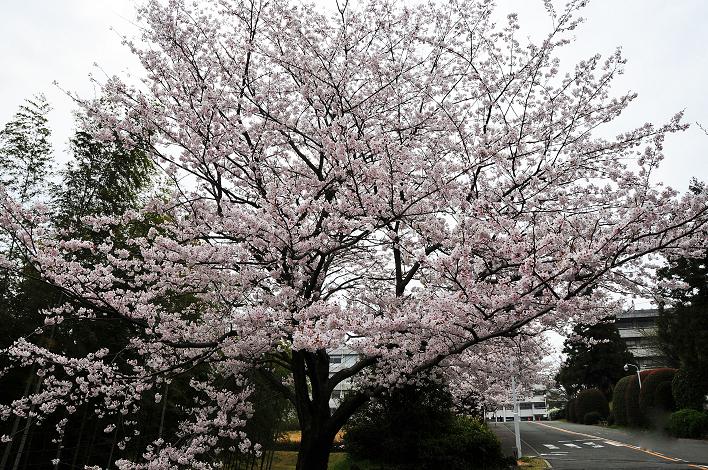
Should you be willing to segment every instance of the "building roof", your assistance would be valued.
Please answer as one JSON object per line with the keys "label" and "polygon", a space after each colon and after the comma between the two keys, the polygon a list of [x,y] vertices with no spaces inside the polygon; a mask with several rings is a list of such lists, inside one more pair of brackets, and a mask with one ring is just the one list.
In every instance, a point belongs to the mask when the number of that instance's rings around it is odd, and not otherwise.
{"label": "building roof", "polygon": [[650,309],[632,309],[620,312],[616,316],[617,320],[625,319],[638,318],[654,318],[659,316],[659,309],[655,308]]}

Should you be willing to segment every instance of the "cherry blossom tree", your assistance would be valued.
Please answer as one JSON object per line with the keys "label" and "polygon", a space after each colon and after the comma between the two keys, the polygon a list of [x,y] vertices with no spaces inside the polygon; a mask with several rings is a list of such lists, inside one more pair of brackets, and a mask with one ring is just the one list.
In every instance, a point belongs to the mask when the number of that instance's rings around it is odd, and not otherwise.
{"label": "cherry blossom tree", "polygon": [[[102,396],[105,413],[127,430],[142,396],[158,394],[166,380],[206,365],[215,375],[191,380],[197,398],[186,414],[178,439],[153,441],[140,461],[119,461],[119,468],[213,468],[219,449],[237,445],[245,452],[259,450],[241,431],[251,412],[243,372],[256,370],[294,404],[303,434],[297,469],[324,470],[335,433],[370,398],[434,368],[465,364],[473,369],[492,356],[497,364],[506,353],[499,338],[528,336],[602,318],[620,308],[617,293],[640,293],[650,285],[656,256],[666,252],[690,255],[704,243],[708,209],[705,195],[681,194],[651,182],[667,134],[685,129],[678,114],[659,127],[648,123],[607,139],[601,130],[631,103],[636,94],[611,95],[609,87],[626,62],[619,52],[603,59],[597,54],[562,72],[556,51],[570,42],[582,1],[573,1],[558,14],[547,1],[554,27],[539,44],[520,39],[514,14],[501,28],[491,21],[492,2],[463,0],[410,6],[394,2],[338,3],[333,13],[283,0],[198,2],[152,0],[139,9],[142,37],[126,41],[146,69],[139,83],[113,76],[102,83],[101,100],[79,102],[103,130],[97,138],[120,139],[147,152],[172,183],[169,193],[119,217],[84,217],[87,228],[107,234],[103,241],[65,238],[52,229],[50,215],[38,208],[25,208],[4,194],[0,223],[46,282],[61,287],[68,302],[47,312],[47,322],[112,320],[131,326],[130,343],[119,353],[102,349],[83,357],[70,357],[20,338],[3,353],[17,364],[37,363],[44,380],[41,392],[0,409],[1,416],[27,412],[30,401],[42,402],[41,413]],[[360,354],[357,364],[330,373],[328,350],[345,344]],[[356,390],[331,411],[328,400],[336,384],[352,380]],[[118,244],[111,235],[133,225],[151,226]]]}

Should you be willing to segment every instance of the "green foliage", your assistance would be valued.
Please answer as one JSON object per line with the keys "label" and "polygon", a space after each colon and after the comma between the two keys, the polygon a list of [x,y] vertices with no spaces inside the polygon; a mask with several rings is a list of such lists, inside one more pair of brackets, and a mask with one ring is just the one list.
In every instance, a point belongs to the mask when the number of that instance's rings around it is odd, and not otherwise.
{"label": "green foliage", "polygon": [[670,418],[666,430],[673,436],[683,438],[700,438],[708,432],[708,416],[706,413],[691,409],[683,409],[673,413]]}
{"label": "green foliage", "polygon": [[576,401],[576,409],[575,413],[578,420],[582,419],[583,423],[588,424],[590,423],[585,423],[585,417],[590,413],[596,412],[601,419],[606,419],[609,413],[609,407],[608,402],[603,393],[598,389],[588,389],[579,391]]}
{"label": "green foliage", "polygon": [[473,419],[454,416],[452,412],[452,401],[449,393],[442,385],[427,380],[421,388],[409,386],[394,391],[389,395],[378,400],[354,416],[347,427],[344,439],[345,447],[354,459],[367,459],[394,468],[439,469],[504,468],[505,463],[499,441],[483,422]]}
{"label": "green foliage", "polygon": [[567,356],[556,377],[556,382],[564,388],[569,396],[573,395],[583,388],[599,388],[608,400],[611,395],[612,385],[624,375],[623,365],[629,362],[633,362],[633,356],[628,352],[625,342],[620,336],[614,322],[614,318],[610,317],[597,324],[589,326],[580,324],[574,327],[574,339],[567,339],[564,344],[563,352]]}
{"label": "green foliage", "polygon": [[[634,427],[642,427],[648,424],[646,419],[640,407],[639,398],[640,388],[638,379],[636,374],[631,376],[627,385],[625,392],[625,406],[627,425]],[[646,379],[654,370],[644,370],[640,372],[642,383],[644,383]]]}
{"label": "green foliage", "polygon": [[708,393],[702,385],[706,382],[706,376],[708,376],[708,371],[696,369],[688,366],[685,366],[678,370],[673,379],[672,384],[672,394],[675,402],[676,408],[680,409],[687,408],[698,410],[702,409],[706,394]]}
{"label": "green foliage", "polygon": [[578,399],[574,398],[568,401],[567,410],[567,419],[572,422],[578,422],[577,407],[577,400]]}
{"label": "green foliage", "polygon": [[568,396],[562,388],[558,387],[549,387],[546,392],[546,402],[549,409],[553,409],[557,408],[561,409],[565,409],[568,400]]}
{"label": "green foliage", "polygon": [[[660,416],[673,411],[673,404],[670,400],[671,396],[669,392],[669,400],[667,400],[666,393],[667,387],[670,393],[670,386],[676,372],[676,369],[667,368],[653,369],[644,381],[643,381],[639,396],[639,404],[642,414],[649,423],[654,423]],[[660,386],[664,387],[661,389],[664,396],[660,397],[658,395]]]}
{"label": "green foliage", "polygon": [[[0,182],[16,201],[23,204],[37,197],[45,186],[51,170],[51,145],[49,141],[51,132],[47,126],[47,117],[50,107],[42,94],[24,103],[13,117],[0,131]],[[25,315],[35,316],[36,309],[25,312],[18,299],[31,300],[36,305],[41,304],[45,296],[38,290],[36,299],[27,296],[27,286],[22,286],[23,278],[4,266],[0,271],[0,325],[0,347],[7,346],[12,339],[31,333],[35,327],[34,322],[30,325],[21,325],[17,322]],[[22,258],[14,242],[0,234],[0,250],[20,271],[23,265]],[[15,335],[16,327],[22,331],[19,335]]]}
{"label": "green foliage", "polygon": [[10,121],[0,131],[0,180],[15,198],[23,203],[37,196],[46,185],[47,177],[50,170],[52,149],[49,140],[51,132],[48,126],[47,115],[51,109],[44,96],[40,94],[31,99],[27,99]]}
{"label": "green foliage", "polygon": [[[693,259],[683,258],[670,260],[668,266],[658,271],[659,278],[684,282],[688,288],[676,288],[662,292],[663,296],[671,299],[671,307],[660,306],[660,313],[657,324],[657,333],[660,346],[664,353],[680,366],[682,378],[677,378],[674,389],[674,397],[679,408],[699,408],[702,404],[703,398],[708,392],[708,317],[708,250],[701,257]],[[694,180],[691,185],[691,190],[698,193],[706,191],[705,185]]]}
{"label": "green foliage", "polygon": [[610,410],[610,412],[607,418],[607,424],[611,426],[615,424],[616,422],[614,412],[613,410]]}
{"label": "green foliage", "polygon": [[549,411],[549,419],[551,420],[555,420],[566,419],[567,417],[567,410],[564,408],[557,408],[559,409],[554,409]]}
{"label": "green foliage", "polygon": [[672,381],[666,381],[659,384],[656,389],[654,401],[654,405],[657,409],[669,411],[673,411],[677,409],[673,398],[672,391]]}
{"label": "green foliage", "polygon": [[[82,216],[118,214],[139,205],[138,194],[150,184],[145,155],[125,151],[116,143],[100,144],[84,132],[79,132],[72,140],[73,161],[60,174],[63,180],[53,196],[55,215],[51,222],[65,231],[67,237],[85,238],[90,231],[84,230],[79,221]],[[69,300],[61,291],[39,280],[40,276],[31,266],[25,265],[22,272],[11,278],[5,272],[0,280],[2,290],[0,347],[7,347],[15,338],[24,337],[55,352],[75,357],[80,357],[99,348],[106,348],[114,355],[122,354],[129,337],[140,334],[135,327],[102,314],[91,320],[81,321],[73,318],[53,327],[40,329],[44,323],[43,310]],[[18,417],[0,423],[0,434],[6,434],[15,426],[28,427],[28,436],[22,454],[23,466],[41,465],[55,457],[57,444],[51,442],[56,436],[54,429],[59,419],[67,418],[62,446],[66,449],[63,458],[79,466],[94,464],[105,466],[119,432],[107,434],[102,432],[108,422],[97,417],[94,410],[98,404],[88,401],[70,415],[52,417],[43,423],[29,425]],[[10,183],[10,189],[19,202],[28,202],[46,188],[50,149],[45,115],[49,108],[43,99],[29,102],[4,129],[0,138],[0,179]],[[155,403],[153,395],[148,394],[137,417],[141,424],[140,435],[133,438],[121,454],[130,457],[137,457],[141,445],[162,435],[167,436],[176,433],[179,419],[185,416],[181,408],[194,398],[188,394],[189,377],[175,377],[168,387],[157,383],[155,390],[164,395],[160,403]],[[0,401],[6,403],[26,395],[29,390],[35,390],[38,379],[32,369],[15,369],[0,379]],[[118,248],[136,227],[126,227],[123,234],[119,229],[111,240]],[[6,446],[2,455],[3,461],[13,461],[8,449],[19,453],[18,436],[11,446]],[[96,259],[79,252],[77,261],[91,264]],[[191,372],[195,375],[205,372],[196,368]]]}
{"label": "green foliage", "polygon": [[81,228],[80,217],[87,215],[108,215],[123,214],[126,210],[138,207],[140,195],[150,186],[153,164],[146,152],[136,148],[126,148],[120,140],[105,142],[96,140],[88,130],[80,130],[71,140],[71,147],[73,158],[62,172],[62,183],[55,197],[55,205],[57,209],[56,224],[63,228],[69,228],[75,231]]}
{"label": "green foliage", "polygon": [[443,386],[428,379],[419,389],[411,386],[393,390],[390,394],[377,399],[351,418],[347,427],[344,441],[347,451],[356,458],[364,458],[392,462],[402,462],[411,457],[411,450],[418,447],[420,440],[448,428],[453,421],[451,395]]}
{"label": "green foliage", "polygon": [[504,459],[500,443],[492,431],[482,421],[464,417],[457,417],[445,432],[436,436],[430,436],[421,440],[417,464],[418,468],[433,470],[442,468],[460,470],[471,468],[488,469],[504,468]]}
{"label": "green foliage", "polygon": [[626,390],[630,380],[633,376],[629,375],[622,378],[617,382],[613,390],[612,405],[614,420],[616,424],[624,426],[627,425],[626,400],[625,400]]}
{"label": "green foliage", "polygon": [[595,425],[599,423],[602,419],[603,418],[599,412],[595,411],[592,411],[585,414],[583,420],[583,424],[590,425]]}

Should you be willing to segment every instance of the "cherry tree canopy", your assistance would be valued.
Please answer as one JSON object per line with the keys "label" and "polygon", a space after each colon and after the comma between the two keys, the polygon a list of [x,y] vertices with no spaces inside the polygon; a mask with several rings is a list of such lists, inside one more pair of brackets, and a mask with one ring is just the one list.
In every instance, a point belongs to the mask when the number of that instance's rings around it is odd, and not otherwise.
{"label": "cherry tree canopy", "polygon": [[[24,208],[4,196],[0,222],[46,281],[64,290],[68,303],[48,312],[48,324],[73,319],[118,318],[134,327],[124,360],[101,349],[85,357],[67,357],[21,338],[5,353],[22,365],[37,360],[45,377],[40,399],[47,414],[61,404],[101,395],[109,412],[130,416],[142,395],[155,392],[158,383],[206,362],[223,377],[235,377],[255,367],[295,404],[304,435],[297,468],[325,469],[330,445],[341,424],[371,396],[437,366],[468,364],[473,369],[493,355],[497,364],[505,353],[500,338],[527,335],[605,316],[619,307],[615,293],[638,292],[650,284],[652,256],[662,252],[690,254],[705,242],[706,195],[684,195],[650,184],[648,177],[661,160],[664,135],[685,128],[678,114],[662,125],[646,124],[610,139],[598,137],[598,129],[621,113],[636,95],[610,95],[610,85],[625,63],[619,52],[605,59],[595,55],[564,71],[554,55],[576,29],[579,0],[558,14],[548,5],[555,27],[539,45],[521,41],[513,14],[502,28],[490,22],[491,1],[454,1],[411,6],[393,2],[341,3],[333,14],[283,1],[151,2],[139,8],[144,36],[128,43],[145,67],[140,84],[113,77],[103,82],[101,100],[80,102],[103,130],[102,136],[146,149],[172,182],[169,192],[149,202],[141,212],[83,219],[95,232],[108,234],[102,242],[68,239],[52,229],[50,216],[37,208]],[[184,425],[181,443],[155,442],[146,455],[147,463],[121,461],[121,468],[212,468],[207,452],[229,438],[246,450],[252,445],[240,431],[249,414],[248,388],[194,380],[192,386],[202,394]],[[346,344],[362,355],[357,365],[330,374],[327,350]],[[327,403],[335,384],[353,379],[359,388],[332,411]],[[110,235],[120,228],[140,224],[151,227],[118,245]],[[28,410],[28,399],[0,409],[4,415]],[[279,380],[273,370],[288,371],[288,380]]]}

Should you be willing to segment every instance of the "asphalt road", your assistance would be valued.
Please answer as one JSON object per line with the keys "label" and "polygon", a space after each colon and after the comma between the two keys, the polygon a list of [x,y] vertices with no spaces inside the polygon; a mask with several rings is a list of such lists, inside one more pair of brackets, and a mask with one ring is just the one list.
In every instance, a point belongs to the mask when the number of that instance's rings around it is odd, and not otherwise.
{"label": "asphalt road", "polygon": [[[588,426],[562,422],[549,421],[545,422],[520,422],[522,455],[539,456],[547,460],[553,469],[699,469],[708,470],[708,441],[704,440],[677,439],[647,432],[635,432],[596,426]],[[514,449],[513,423],[489,423],[490,427],[501,440],[506,454],[513,455]]]}

